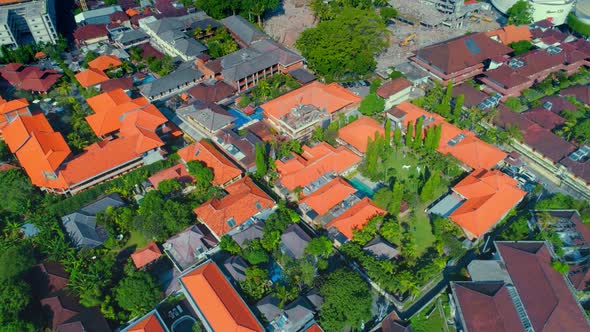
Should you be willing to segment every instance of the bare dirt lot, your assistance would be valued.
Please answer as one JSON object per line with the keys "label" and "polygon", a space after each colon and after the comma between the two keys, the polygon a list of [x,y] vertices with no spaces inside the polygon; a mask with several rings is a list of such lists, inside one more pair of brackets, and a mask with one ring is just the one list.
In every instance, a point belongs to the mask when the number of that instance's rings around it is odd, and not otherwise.
{"label": "bare dirt lot", "polygon": [[278,41],[288,46],[293,46],[302,31],[307,28],[314,27],[316,23],[316,21],[312,11],[307,4],[309,0],[285,0],[282,2],[283,12],[267,18],[264,24],[264,28],[265,32]]}

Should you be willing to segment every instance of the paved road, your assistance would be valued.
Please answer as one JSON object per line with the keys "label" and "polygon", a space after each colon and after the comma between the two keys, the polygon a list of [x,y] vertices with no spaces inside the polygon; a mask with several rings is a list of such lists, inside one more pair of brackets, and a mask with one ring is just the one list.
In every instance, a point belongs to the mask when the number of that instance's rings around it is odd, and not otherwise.
{"label": "paved road", "polygon": [[179,116],[175,112],[163,107],[159,109],[168,119],[180,128],[183,132],[189,136],[190,136],[196,143],[207,136],[192,125]]}

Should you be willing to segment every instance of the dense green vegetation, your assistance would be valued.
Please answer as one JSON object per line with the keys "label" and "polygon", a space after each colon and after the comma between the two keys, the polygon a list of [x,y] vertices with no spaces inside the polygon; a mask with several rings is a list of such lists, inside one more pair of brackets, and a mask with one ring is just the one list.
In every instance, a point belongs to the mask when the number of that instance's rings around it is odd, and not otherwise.
{"label": "dense green vegetation", "polygon": [[585,37],[586,37],[590,36],[590,26],[584,23],[577,18],[574,13],[570,13],[567,18],[567,24],[571,30]]}
{"label": "dense green vegetation", "polygon": [[207,14],[216,19],[220,19],[232,15],[239,14],[251,20],[255,18],[257,19],[258,25],[262,26],[262,18],[264,14],[278,8],[280,3],[279,0],[226,0],[222,1],[216,0],[181,0],[182,3],[194,5],[199,8],[205,11]]}
{"label": "dense green vegetation", "polygon": [[296,46],[307,60],[309,67],[329,81],[363,76],[375,69],[376,64],[374,56],[384,50],[388,44],[385,26],[381,18],[373,10],[345,7],[332,18],[322,20],[316,27],[305,30],[297,41]]}
{"label": "dense green vegetation", "polygon": [[524,25],[529,24],[533,22],[533,10],[532,6],[528,1],[524,0],[518,0],[513,6],[509,8],[507,12],[508,20],[510,24],[520,25]]}

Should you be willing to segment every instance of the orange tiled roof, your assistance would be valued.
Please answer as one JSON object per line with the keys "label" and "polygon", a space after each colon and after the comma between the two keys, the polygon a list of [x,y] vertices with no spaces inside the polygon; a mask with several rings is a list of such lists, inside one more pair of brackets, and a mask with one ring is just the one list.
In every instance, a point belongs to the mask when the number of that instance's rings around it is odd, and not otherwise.
{"label": "orange tiled roof", "polygon": [[[228,195],[221,199],[213,199],[208,201],[197,207],[194,211],[198,218],[219,238],[234,228],[242,224],[262,210],[274,207],[274,201],[262,190],[256,186],[250,177],[245,177],[225,188]],[[233,218],[234,224],[230,226],[228,221]]]}
{"label": "orange tiled roof", "polygon": [[[410,123],[415,124],[418,118],[422,116],[426,119],[431,119],[429,125],[424,127],[425,131],[429,126],[442,125],[441,137],[437,151],[444,154],[450,154],[465,164],[474,169],[484,168],[491,169],[507,156],[503,151],[479,139],[470,131],[460,129],[453,125],[447,122],[444,118],[437,114],[431,113],[423,109],[408,102],[403,102],[395,107],[406,113],[404,120],[404,126],[407,127]],[[450,141],[460,134],[466,137],[454,145],[449,145]]]}
{"label": "orange tiled roof", "polygon": [[0,131],[5,127],[12,118],[18,115],[25,115],[29,113],[28,107],[29,105],[28,101],[24,98],[7,101],[0,96]]}
{"label": "orange tiled roof", "polygon": [[236,291],[230,284],[215,263],[211,262],[207,262],[189,273],[181,277],[181,283],[188,293],[208,323],[214,331],[238,331],[245,332],[250,331],[263,332],[263,328]]}
{"label": "orange tiled roof", "polygon": [[467,200],[450,215],[450,219],[456,223],[470,234],[466,234],[471,238],[479,237],[485,233],[493,226],[523,198],[527,194],[517,187],[517,181],[497,170],[490,171],[488,170],[480,169],[474,171],[456,185],[452,189]]}
{"label": "orange tiled roof", "polygon": [[322,142],[312,147],[304,146],[302,155],[296,155],[292,158],[284,162],[280,160],[276,161],[278,171],[280,175],[280,180],[281,184],[291,191],[298,187],[305,187],[321,176],[327,173],[333,172],[340,174],[349,169],[360,162],[361,158],[349,149],[342,146],[335,148],[324,142]]}
{"label": "orange tiled roof", "polygon": [[326,214],[329,210],[347,197],[356,192],[356,189],[349,184],[344,179],[337,177],[314,192],[304,198],[300,201],[300,205],[304,203],[313,209],[320,216]]}
{"label": "orange tiled roof", "polygon": [[381,123],[367,116],[362,116],[362,117],[340,129],[338,134],[341,139],[362,153],[366,153],[367,144],[369,138],[374,139],[375,133],[379,133],[380,137],[384,135],[384,129]]}
{"label": "orange tiled roof", "polygon": [[126,332],[165,332],[159,320],[153,313],[148,316],[140,321],[131,326]]}
{"label": "orange tiled roof", "polygon": [[323,332],[323,329],[316,323],[314,324],[305,330],[305,332]]}
{"label": "orange tiled roof", "polygon": [[156,189],[162,181],[172,179],[176,179],[182,183],[191,183],[195,180],[188,172],[186,166],[180,163],[171,167],[158,172],[147,179]]}
{"label": "orange tiled roof", "polygon": [[279,119],[291,111],[296,105],[312,105],[325,110],[329,113],[333,113],[347,106],[360,102],[362,98],[345,89],[336,83],[324,84],[316,81],[272,100],[262,105],[261,107],[266,115]]}
{"label": "orange tiled roof", "polygon": [[104,136],[120,129],[121,127],[121,122],[124,117],[133,116],[134,111],[144,113],[139,116],[141,122],[140,126],[153,130],[160,125],[168,121],[165,117],[154,105],[150,104],[148,100],[143,97],[132,99],[121,89],[116,89],[90,98],[86,100],[95,113],[86,117],[87,121],[97,136]]}
{"label": "orange tiled roof", "polygon": [[121,66],[122,62],[119,58],[113,55],[101,55],[96,58],[88,63],[89,68],[96,69],[102,71],[103,71]]}
{"label": "orange tiled roof", "polygon": [[153,241],[146,246],[146,247],[131,254],[131,257],[136,267],[140,268],[156,260],[162,256],[162,254],[157,245]]}
{"label": "orange tiled roof", "polygon": [[486,31],[486,35],[491,38],[497,38],[502,44],[507,45],[512,44],[510,43],[526,40],[530,41],[532,39],[532,35],[527,25],[516,26],[514,25],[508,25],[501,28],[487,32]]}
{"label": "orange tiled roof", "polygon": [[75,76],[81,85],[85,88],[96,85],[105,81],[109,80],[109,77],[103,72],[99,70],[91,68],[78,73]]}
{"label": "orange tiled roof", "polygon": [[202,140],[197,143],[192,144],[183,148],[178,151],[178,155],[186,162],[197,160],[202,162],[209,168],[213,169],[214,176],[213,185],[222,186],[233,179],[241,175],[242,171],[238,168],[227,158],[210,143],[204,140]]}
{"label": "orange tiled roof", "polygon": [[46,178],[45,174],[55,173],[62,163],[67,159],[71,152],[70,149],[61,135],[53,130],[49,123],[43,114],[37,114],[30,116],[20,116],[4,128],[2,132],[5,140],[10,149],[17,157],[21,165],[25,170],[31,179],[32,183],[38,186],[44,186],[54,181],[58,187],[63,187],[66,185],[54,180],[50,180]]}
{"label": "orange tiled roof", "polygon": [[376,206],[369,198],[365,197],[360,201],[355,204],[345,212],[328,223],[325,227],[327,229],[334,227],[341,233],[349,239],[352,239],[353,235],[353,230],[360,229],[373,217],[377,215],[383,215],[387,213],[386,211]]}
{"label": "orange tiled roof", "polygon": [[141,13],[137,10],[132,8],[130,8],[125,11],[125,13],[130,17],[132,17],[136,15],[138,15]]}

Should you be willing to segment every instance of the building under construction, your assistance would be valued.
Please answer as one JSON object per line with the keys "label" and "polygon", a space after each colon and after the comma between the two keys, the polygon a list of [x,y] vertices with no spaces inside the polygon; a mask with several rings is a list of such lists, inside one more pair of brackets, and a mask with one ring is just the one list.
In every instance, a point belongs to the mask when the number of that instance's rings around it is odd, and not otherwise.
{"label": "building under construction", "polygon": [[462,27],[464,20],[485,9],[489,9],[489,4],[483,3],[464,4],[464,0],[423,0],[415,1],[395,0],[394,7],[398,9],[399,13],[396,20],[413,25],[420,25],[428,27],[436,27],[442,25],[452,28]]}

